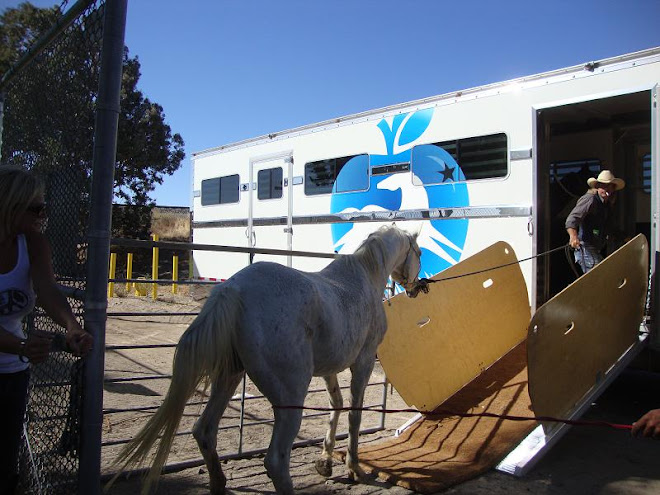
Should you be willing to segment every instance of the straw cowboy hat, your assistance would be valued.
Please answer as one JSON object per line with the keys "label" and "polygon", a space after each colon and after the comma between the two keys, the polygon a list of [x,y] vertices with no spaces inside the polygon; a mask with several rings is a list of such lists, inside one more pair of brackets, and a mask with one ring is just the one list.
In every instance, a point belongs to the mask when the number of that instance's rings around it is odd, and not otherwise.
{"label": "straw cowboy hat", "polygon": [[615,185],[615,190],[622,190],[625,186],[625,181],[621,179],[614,176],[611,171],[607,170],[602,170],[599,174],[597,178],[589,178],[587,181],[589,187],[592,188],[596,187],[597,183],[606,184],[610,184],[610,183]]}

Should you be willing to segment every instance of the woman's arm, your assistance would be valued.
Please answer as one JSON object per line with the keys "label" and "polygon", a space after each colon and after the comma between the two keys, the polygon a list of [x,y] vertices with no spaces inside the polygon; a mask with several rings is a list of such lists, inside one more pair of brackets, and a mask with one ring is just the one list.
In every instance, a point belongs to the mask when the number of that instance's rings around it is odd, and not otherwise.
{"label": "woman's arm", "polygon": [[59,290],[56,283],[53,269],[50,245],[43,234],[34,232],[26,236],[30,258],[32,283],[37,296],[37,302],[56,323],[67,329],[66,340],[69,350],[78,357],[87,353],[91,348],[93,340],[90,334],[84,331],[76,319],[66,298]]}
{"label": "woman's arm", "polygon": [[37,335],[31,335],[25,340],[21,339],[0,326],[0,352],[22,356],[26,358],[31,362],[36,364],[45,361],[48,357],[51,346],[51,339],[49,338]]}

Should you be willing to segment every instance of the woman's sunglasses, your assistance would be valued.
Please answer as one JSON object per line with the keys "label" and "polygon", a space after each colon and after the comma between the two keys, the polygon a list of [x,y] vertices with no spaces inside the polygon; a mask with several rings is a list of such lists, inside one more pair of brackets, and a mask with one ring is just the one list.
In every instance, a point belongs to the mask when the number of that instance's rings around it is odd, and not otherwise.
{"label": "woman's sunglasses", "polygon": [[47,207],[48,206],[44,203],[40,203],[40,204],[31,205],[26,208],[26,211],[36,215],[40,215],[46,211]]}

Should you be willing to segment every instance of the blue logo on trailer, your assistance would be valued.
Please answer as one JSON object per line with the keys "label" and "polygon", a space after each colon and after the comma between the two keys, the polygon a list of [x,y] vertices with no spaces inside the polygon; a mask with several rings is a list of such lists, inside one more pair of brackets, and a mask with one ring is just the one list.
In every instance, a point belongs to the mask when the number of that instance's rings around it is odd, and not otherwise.
{"label": "blue logo on trailer", "polygon": [[[412,172],[370,176],[369,187],[364,191],[337,193],[337,185],[348,184],[344,189],[353,189],[350,185],[364,181],[363,163],[356,157],[345,164],[338,175],[331,199],[331,213],[370,211],[422,210],[430,208],[457,208],[470,205],[463,172],[453,157],[442,148],[432,145],[414,145],[428,127],[433,113],[433,108],[416,112],[396,115],[391,124],[384,119],[379,122],[378,127],[383,135],[387,153],[383,155],[370,154],[371,167],[399,163],[412,163]],[[458,262],[465,244],[468,225],[468,219],[417,221],[399,222],[400,227],[412,232],[419,232],[418,242],[423,252],[420,276],[430,277]],[[339,252],[353,252],[369,233],[379,228],[380,224],[372,222],[332,224],[333,248]]]}

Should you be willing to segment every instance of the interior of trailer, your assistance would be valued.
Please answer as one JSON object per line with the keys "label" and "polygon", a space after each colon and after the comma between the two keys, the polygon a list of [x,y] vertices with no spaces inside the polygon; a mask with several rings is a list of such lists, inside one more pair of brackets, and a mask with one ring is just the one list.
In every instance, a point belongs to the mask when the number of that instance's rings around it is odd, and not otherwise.
{"label": "interior of trailer", "polygon": [[[568,235],[564,227],[565,220],[579,197],[588,190],[587,179],[598,175],[601,170],[611,170],[615,176],[625,180],[626,187],[618,192],[615,207],[615,224],[618,231],[608,240],[607,255],[640,232],[650,239],[651,195],[651,91],[633,93],[586,101],[544,109],[537,112],[537,193],[538,229],[537,235],[538,251],[542,252],[567,243]],[[537,261],[537,290],[536,305],[540,306],[576,279],[579,269],[564,251],[558,251]]]}

